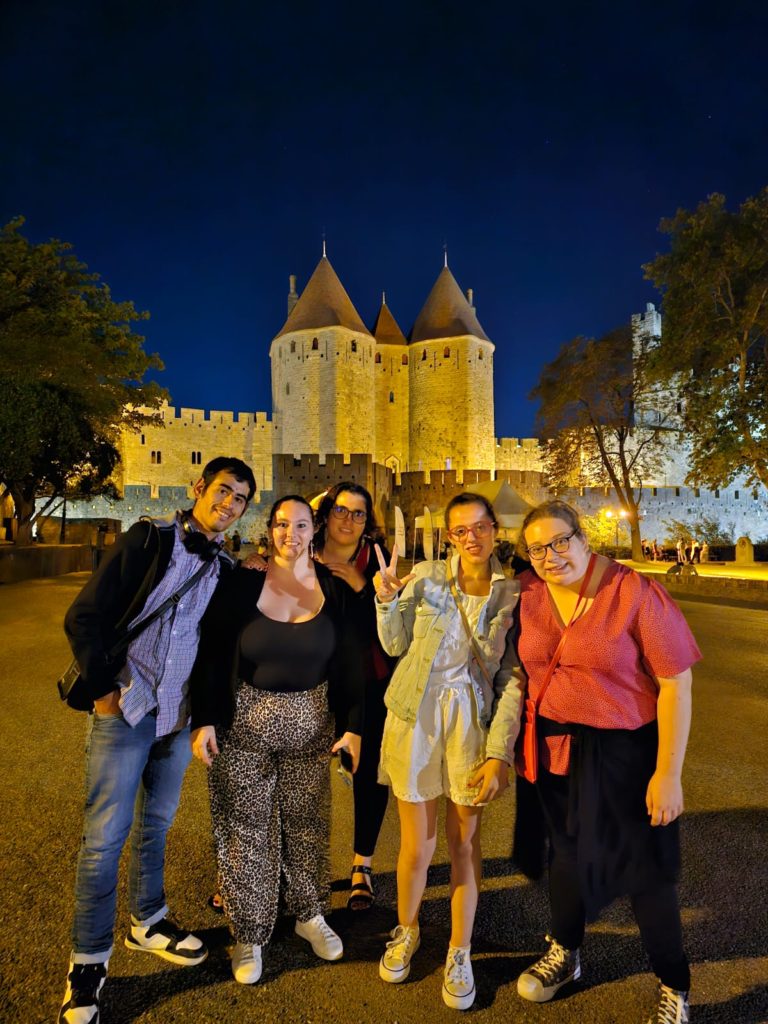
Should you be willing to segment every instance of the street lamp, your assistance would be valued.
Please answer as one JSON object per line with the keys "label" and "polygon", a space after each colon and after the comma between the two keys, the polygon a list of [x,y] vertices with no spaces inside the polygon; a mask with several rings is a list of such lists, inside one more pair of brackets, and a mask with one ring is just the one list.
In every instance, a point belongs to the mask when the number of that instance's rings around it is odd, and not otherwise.
{"label": "street lamp", "polygon": [[611,508],[604,511],[604,514],[607,519],[615,519],[615,543],[616,553],[618,556],[619,538],[619,529],[621,521],[627,517],[627,511],[622,508],[618,512],[614,512]]}

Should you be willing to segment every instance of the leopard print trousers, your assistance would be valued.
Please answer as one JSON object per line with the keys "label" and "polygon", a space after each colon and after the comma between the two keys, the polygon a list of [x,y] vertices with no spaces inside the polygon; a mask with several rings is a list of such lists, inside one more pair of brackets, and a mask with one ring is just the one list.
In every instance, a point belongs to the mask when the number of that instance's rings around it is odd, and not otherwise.
{"label": "leopard print trousers", "polygon": [[235,716],[209,772],[209,787],[214,837],[223,903],[237,942],[265,945],[273,932],[282,896],[285,911],[303,922],[330,909],[329,829],[330,821],[330,795],[329,764],[334,725],[328,708],[327,683],[308,691],[284,693],[259,690],[241,682],[237,697]]}

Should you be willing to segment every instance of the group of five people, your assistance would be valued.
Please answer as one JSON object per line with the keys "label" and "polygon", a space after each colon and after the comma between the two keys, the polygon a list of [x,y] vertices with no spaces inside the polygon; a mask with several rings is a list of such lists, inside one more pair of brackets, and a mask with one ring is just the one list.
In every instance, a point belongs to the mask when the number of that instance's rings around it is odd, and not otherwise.
{"label": "group of five people", "polygon": [[[478,493],[458,493],[444,511],[452,551],[445,560],[419,562],[405,577],[397,574],[397,552],[382,547],[369,492],[355,483],[341,483],[325,494],[316,512],[302,495],[288,495],[275,502],[268,519],[269,557],[250,568],[228,564],[219,544],[256,492],[251,470],[237,458],[209,462],[195,488],[195,507],[166,523],[138,523],[117,542],[67,614],[66,628],[95,712],[89,716],[85,824],[78,862],[73,945],[60,1024],[95,1024],[112,948],[118,858],[130,833],[130,929],[125,944],[181,964],[200,964],[207,952],[201,940],[169,919],[163,884],[164,836],[174,817],[190,749],[207,767],[220,898],[235,937],[231,968],[237,982],[255,983],[280,909],[296,917],[295,931],[325,961],[343,956],[343,942],[329,924],[330,757],[337,753],[352,771],[355,815],[349,909],[365,910],[375,898],[371,863],[391,788],[397,803],[401,834],[397,866],[397,922],[378,965],[384,982],[404,982],[420,943],[419,912],[436,843],[439,800],[446,797],[445,827],[450,860],[451,928],[441,991],[447,1006],[466,1010],[476,999],[470,947],[481,878],[480,826],[483,808],[506,789],[514,763],[524,699],[537,704],[538,773],[534,784],[520,782],[517,835],[527,834],[526,807],[543,818],[548,836],[551,925],[547,952],[518,978],[518,993],[534,1003],[546,1001],[581,973],[579,954],[586,923],[617,896],[628,895],[660,989],[652,1024],[687,1022],[689,979],[675,886],[680,856],[677,820],[684,806],[680,781],[690,719],[691,666],[700,655],[682,615],[660,585],[590,550],[575,510],[561,501],[549,501],[527,514],[520,541],[532,569],[512,579],[493,554],[499,528],[492,505]],[[145,629],[117,659],[109,653],[116,637],[161,607],[193,574],[200,580]]]}

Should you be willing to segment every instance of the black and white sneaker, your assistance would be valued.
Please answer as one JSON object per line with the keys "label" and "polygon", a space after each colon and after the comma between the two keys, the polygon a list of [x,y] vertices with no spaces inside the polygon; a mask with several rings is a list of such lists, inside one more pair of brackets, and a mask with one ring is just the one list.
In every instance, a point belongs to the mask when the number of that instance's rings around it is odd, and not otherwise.
{"label": "black and white sneaker", "polygon": [[70,963],[64,999],[58,1018],[58,1024],[99,1024],[99,1003],[100,993],[105,981],[107,972],[107,963],[82,964]]}
{"label": "black and white sneaker", "polygon": [[528,1000],[539,1003],[551,1000],[560,988],[581,976],[579,950],[568,950],[549,935],[545,937],[550,944],[548,952],[518,978],[517,989],[519,995]]}
{"label": "black and white sneaker", "polygon": [[657,1007],[647,1020],[647,1024],[689,1024],[689,1015],[688,992],[676,990],[659,983],[659,999]]}
{"label": "black and white sneaker", "polygon": [[166,917],[148,927],[133,925],[125,939],[125,945],[128,949],[152,953],[177,964],[188,966],[196,965],[204,961],[208,954],[207,948],[197,936],[179,928],[170,918]]}

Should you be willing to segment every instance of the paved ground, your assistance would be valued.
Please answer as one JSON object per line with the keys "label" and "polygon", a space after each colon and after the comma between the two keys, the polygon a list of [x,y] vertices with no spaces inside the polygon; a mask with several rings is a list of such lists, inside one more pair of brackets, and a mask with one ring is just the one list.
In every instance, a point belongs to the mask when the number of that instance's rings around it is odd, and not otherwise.
{"label": "paved ground", "polygon": [[[694,979],[693,1024],[768,1023],[768,685],[766,612],[691,602],[683,606],[705,652],[705,662],[696,672],[695,722],[686,769],[685,869],[681,893]],[[285,924],[268,949],[263,982],[251,989],[235,985],[228,966],[226,926],[204,906],[214,878],[203,768],[196,763],[188,774],[179,816],[169,842],[168,891],[176,915],[202,933],[213,951],[203,966],[185,970],[116,946],[103,1003],[102,1024],[180,1024],[221,1021],[299,1024],[411,1024],[457,1020],[440,1000],[441,967],[448,935],[446,856],[442,845],[436,854],[423,914],[424,941],[408,984],[388,987],[378,980],[376,966],[386,930],[392,927],[397,824],[389,814],[376,864],[380,903],[370,915],[353,916],[338,908],[332,920],[346,942],[346,959],[332,966],[318,962]],[[75,575],[0,587],[0,769],[4,777],[4,827],[0,832],[4,887],[0,931],[0,1021],[32,1023],[55,1020],[65,974],[74,866],[81,816],[84,718],[58,705],[52,680],[66,662],[67,650],[60,626],[63,612],[85,577]],[[485,813],[486,878],[473,945],[479,999],[468,1017],[478,1023],[548,1022],[642,1022],[654,988],[626,905],[616,905],[589,933],[584,952],[584,982],[567,998],[539,1008],[517,998],[514,978],[541,948],[547,921],[545,893],[510,871],[508,857],[514,806],[509,794]],[[333,875],[342,880],[349,863],[350,802],[348,793],[334,777]],[[126,929],[125,894],[122,882],[118,935]],[[339,887],[334,904],[342,909],[346,896]]]}

